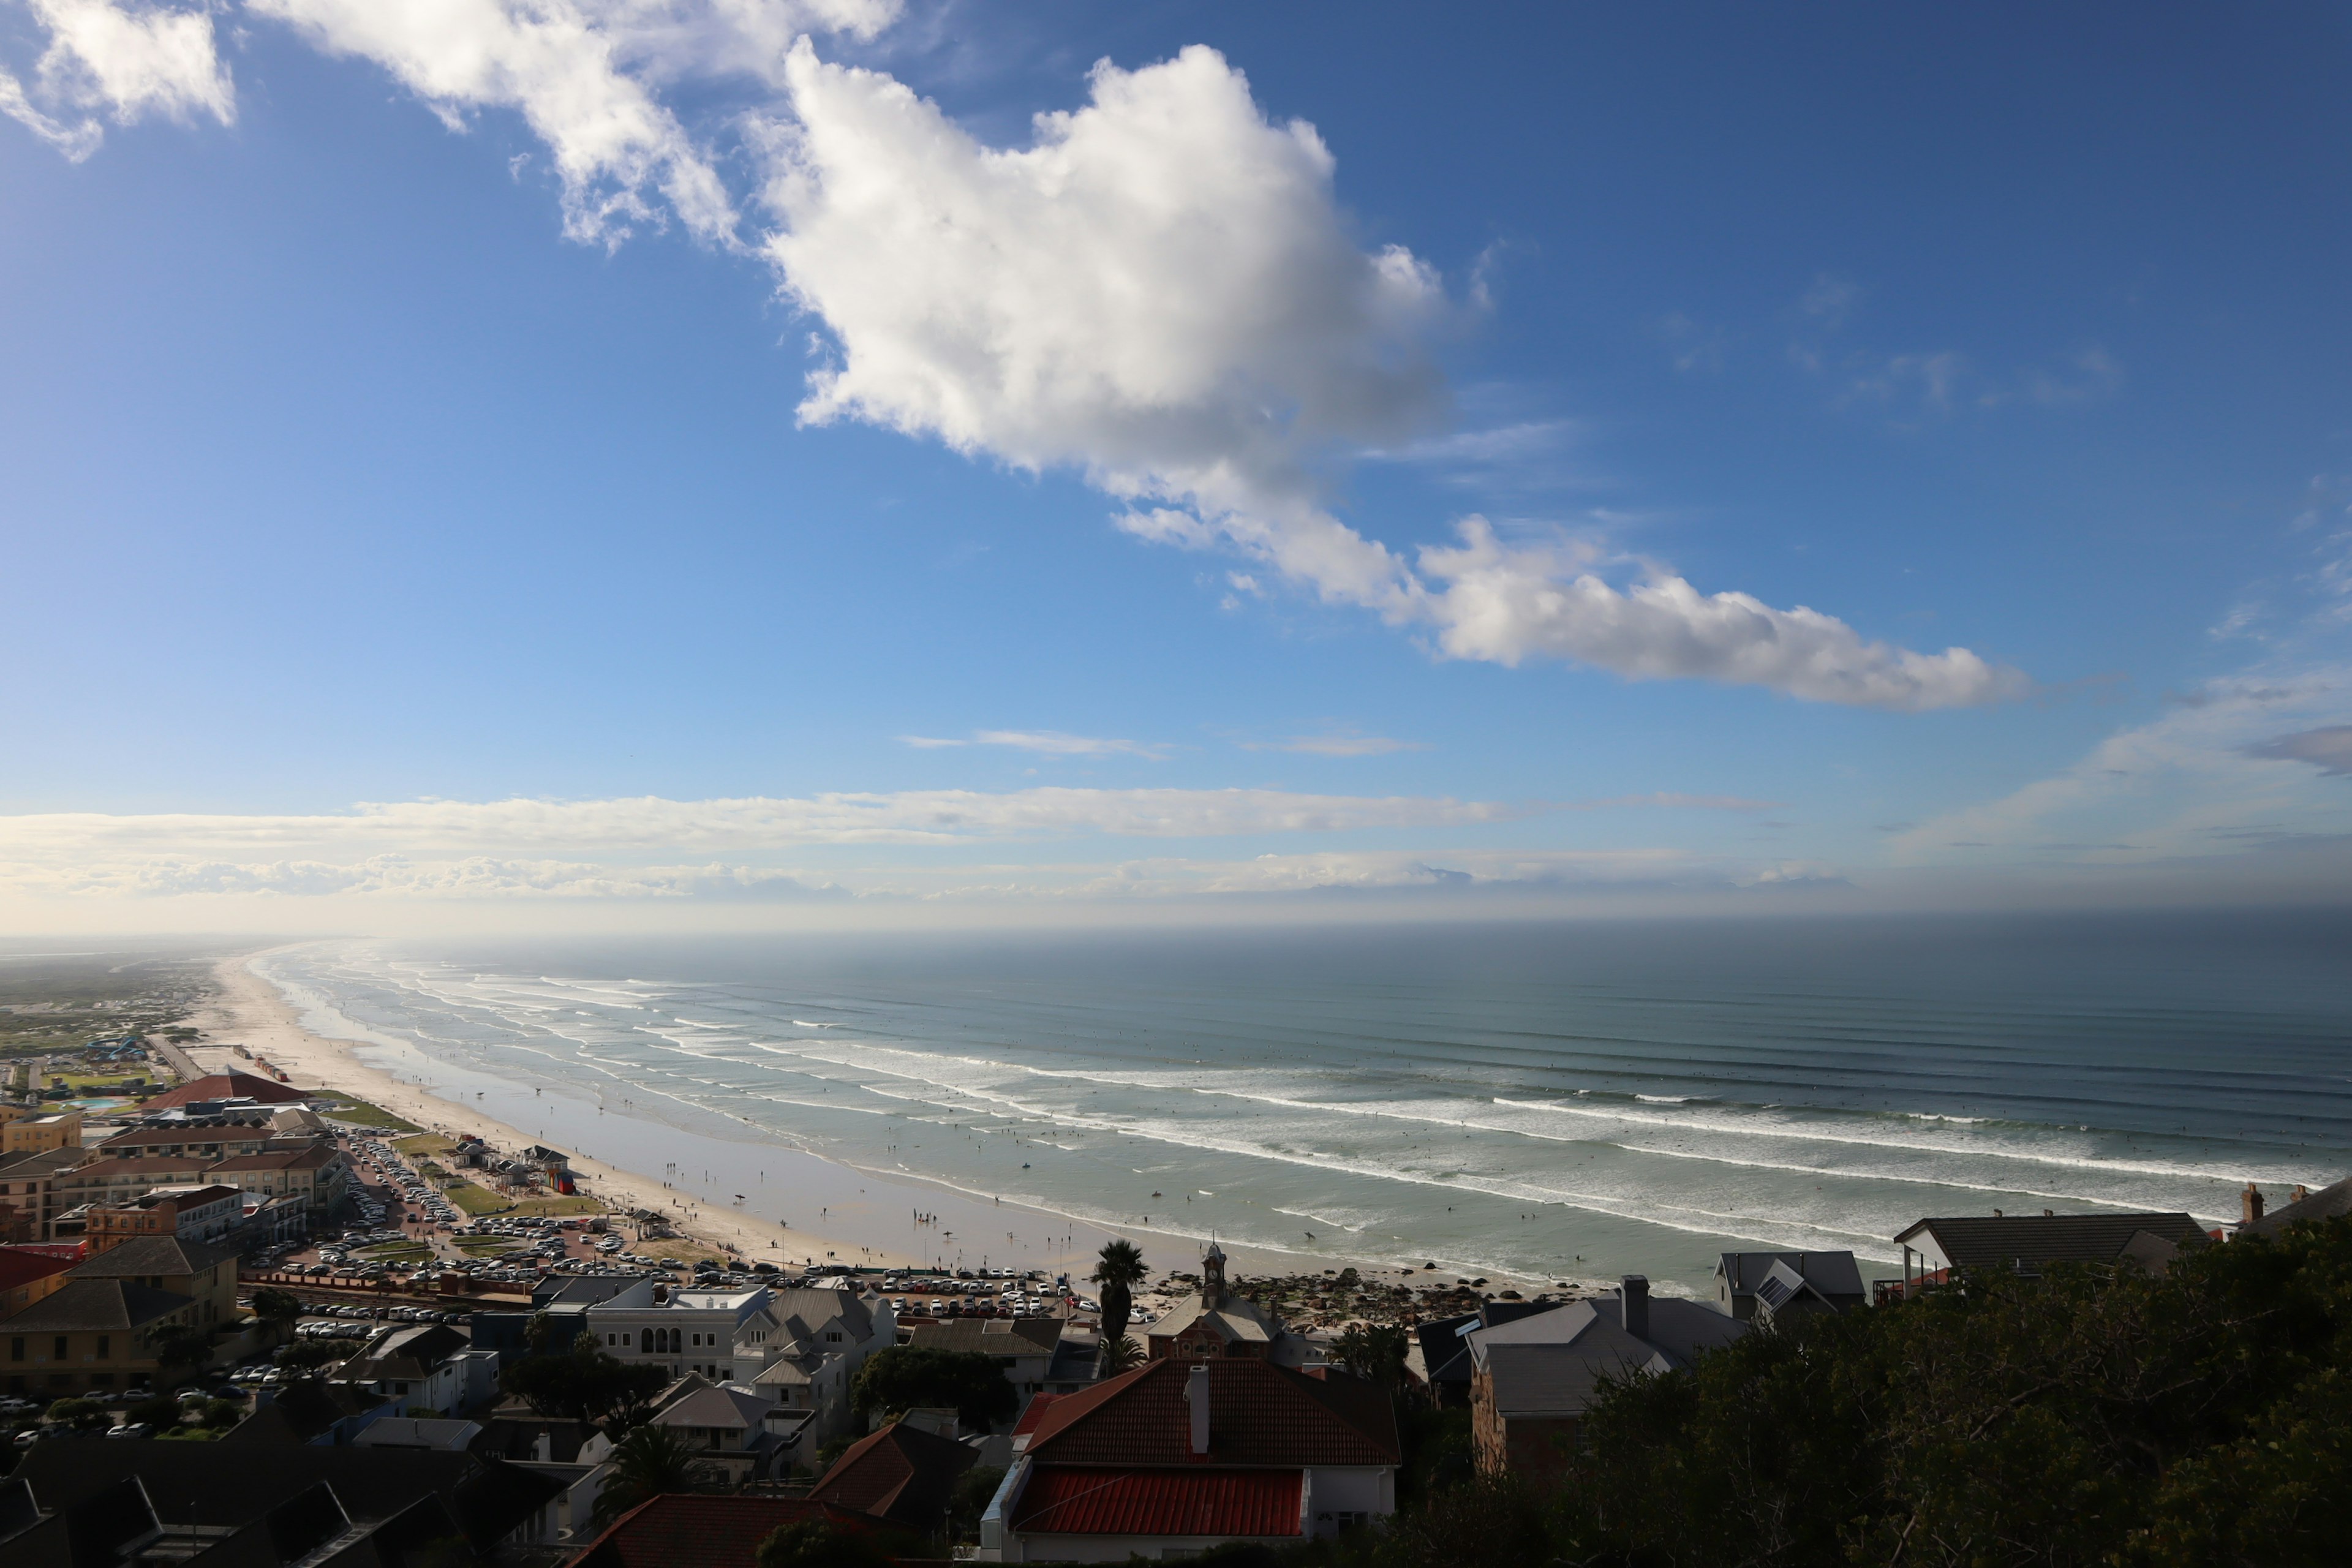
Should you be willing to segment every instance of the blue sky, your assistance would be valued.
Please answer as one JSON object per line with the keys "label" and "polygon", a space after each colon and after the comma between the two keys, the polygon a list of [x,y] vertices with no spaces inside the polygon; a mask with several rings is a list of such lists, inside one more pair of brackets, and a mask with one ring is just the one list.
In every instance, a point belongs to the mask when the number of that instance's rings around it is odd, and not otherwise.
{"label": "blue sky", "polygon": [[493,910],[713,907],[730,921],[870,907],[1328,909],[1791,908],[2340,897],[2352,825],[2352,392],[2347,15],[2340,6],[1976,8],[1087,6],[837,0],[0,0],[0,523],[11,609],[0,621],[0,916],[26,924],[369,924]]}

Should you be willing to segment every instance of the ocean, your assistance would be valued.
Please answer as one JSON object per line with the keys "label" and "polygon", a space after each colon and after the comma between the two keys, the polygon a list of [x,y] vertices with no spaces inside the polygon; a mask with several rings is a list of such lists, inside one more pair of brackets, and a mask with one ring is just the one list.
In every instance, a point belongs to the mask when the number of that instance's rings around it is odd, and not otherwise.
{"label": "ocean", "polygon": [[[1923,1215],[2151,1209],[2232,1221],[2249,1179],[2272,1198],[2352,1173],[2352,916],[2248,914],[1330,927],[1289,930],[314,942],[256,963],[323,1030],[363,1041],[363,1056],[524,1128],[763,1215],[816,1224],[809,1194],[769,1180],[760,1149],[797,1148],[893,1183],[1013,1205],[1170,1239],[1211,1237],[1293,1257],[1301,1269],[1364,1262],[1588,1285],[1642,1271],[1664,1289],[1705,1292],[1717,1254],[1730,1248],[1851,1248],[1871,1273],[1892,1273],[1896,1231]],[[711,1172],[713,1137],[743,1157]]]}

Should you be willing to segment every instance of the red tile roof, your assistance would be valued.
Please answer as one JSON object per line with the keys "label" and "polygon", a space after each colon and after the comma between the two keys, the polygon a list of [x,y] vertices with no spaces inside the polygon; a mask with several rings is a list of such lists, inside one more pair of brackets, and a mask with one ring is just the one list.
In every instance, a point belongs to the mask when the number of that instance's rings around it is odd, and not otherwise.
{"label": "red tile roof", "polygon": [[1300,1533],[1301,1471],[1264,1469],[1125,1470],[1042,1465],[1034,1471],[1021,1495],[1010,1527],[1024,1533],[1244,1537],[1296,1537]]}
{"label": "red tile roof", "polygon": [[69,1269],[78,1262],[78,1247],[68,1252],[36,1246],[0,1246],[0,1289],[13,1289]]}
{"label": "red tile roof", "polygon": [[1023,1410],[1016,1425],[1010,1436],[1016,1438],[1034,1434],[1053,1405],[1065,1395],[1054,1393],[1041,1392],[1033,1395]]}
{"label": "red tile roof", "polygon": [[850,1531],[873,1529],[873,1521],[807,1500],[674,1494],[656,1497],[622,1516],[588,1547],[571,1568],[753,1568],[758,1544],[774,1531],[815,1517],[824,1517]]}
{"label": "red tile roof", "polygon": [[[1273,1468],[1317,1466],[1396,1466],[1402,1458],[1392,1405],[1375,1385],[1343,1374],[1317,1379],[1249,1357],[1229,1357],[1195,1363],[1165,1359],[1055,1401],[1041,1419],[1024,1452],[1045,1463],[1125,1467],[1213,1465]],[[1207,1456],[1192,1455],[1186,1382],[1194,1364],[1206,1365],[1210,1373],[1211,1441]]]}
{"label": "red tile roof", "polygon": [[868,1436],[845,1452],[809,1491],[810,1499],[924,1531],[937,1529],[944,1518],[956,1480],[977,1461],[977,1451],[952,1439],[898,1421]]}
{"label": "red tile roof", "polygon": [[270,1079],[240,1071],[233,1070],[196,1079],[144,1102],[143,1110],[166,1109],[192,1102],[247,1098],[265,1103],[298,1102],[306,1098],[302,1091]]}

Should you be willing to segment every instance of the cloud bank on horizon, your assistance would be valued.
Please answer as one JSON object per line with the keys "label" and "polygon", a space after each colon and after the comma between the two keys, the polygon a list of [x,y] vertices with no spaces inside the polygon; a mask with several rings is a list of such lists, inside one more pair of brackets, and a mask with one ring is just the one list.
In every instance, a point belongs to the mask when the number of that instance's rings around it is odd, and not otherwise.
{"label": "cloud bank on horizon", "polygon": [[[1553,658],[1642,679],[1697,679],[1769,689],[1807,700],[1914,711],[1984,704],[2023,694],[2027,678],[1959,646],[1927,653],[1869,638],[1832,615],[1697,587],[1667,567],[1631,562],[1602,540],[1510,532],[1475,514],[1457,521],[1455,542],[1401,552],[1343,521],[1323,499],[1348,453],[1432,437],[1451,416],[1433,349],[1468,313],[1429,263],[1401,247],[1361,248],[1337,198],[1334,155],[1310,125],[1268,117],[1240,71],[1206,46],[1134,69],[1098,64],[1083,107],[1037,116],[1030,146],[991,148],[889,74],[821,58],[812,35],[870,41],[898,19],[897,0],[246,0],[216,5],[147,0],[23,0],[48,39],[28,82],[0,69],[0,110],[72,159],[92,154],[109,120],[235,121],[236,98],[215,18],[278,24],[327,53],[374,61],[456,131],[485,110],[517,113],[548,150],[571,238],[606,245],[673,221],[702,242],[762,258],[785,295],[822,327],[825,353],[800,411],[807,424],[862,420],[1026,470],[1074,469],[1124,505],[1118,524],[1139,540],[1239,556],[1323,603],[1367,611],[1449,658],[1505,665]],[[758,176],[742,194],[729,188],[730,160],[669,101],[687,82],[739,89],[727,126]]]}

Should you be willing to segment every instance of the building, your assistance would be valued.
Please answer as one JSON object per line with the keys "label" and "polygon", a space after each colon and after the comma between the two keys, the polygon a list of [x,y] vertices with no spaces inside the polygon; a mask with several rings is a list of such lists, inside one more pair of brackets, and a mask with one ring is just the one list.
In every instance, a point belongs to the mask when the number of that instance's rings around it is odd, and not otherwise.
{"label": "building", "polygon": [[1165,1357],[1077,1394],[1057,1397],[1030,1432],[983,1518],[979,1557],[994,1562],[1115,1562],[1194,1554],[1230,1541],[1288,1546],[1392,1513],[1400,1441],[1390,1399],[1375,1385],[1341,1374],[1310,1375],[1244,1352],[1189,1361]]}
{"label": "building", "polygon": [[2113,1264],[2128,1259],[2151,1271],[2162,1270],[2181,1247],[2201,1245],[2210,1239],[2202,1226],[2186,1213],[2058,1215],[2047,1210],[2038,1216],[2001,1215],[1921,1219],[1894,1237],[1902,1256],[1902,1279],[1879,1282],[1881,1297],[1893,1298],[1946,1282],[1955,1270],[2005,1269],[2033,1279],[2050,1265],[2064,1263]]}
{"label": "building", "polygon": [[2253,1184],[2248,1184],[2242,1204],[2242,1219],[2234,1235],[2238,1237],[2279,1235],[2294,1225],[2339,1217],[2352,1212],[2352,1177],[2313,1193],[2299,1185],[2291,1190],[2288,1204],[2266,1215],[2263,1194]]}
{"label": "building", "polygon": [[0,1246],[0,1320],[63,1287],[68,1273],[83,1256],[80,1244],[24,1244]]}
{"label": "building", "polygon": [[58,1150],[80,1150],[82,1143],[82,1111],[75,1111],[25,1117],[0,1125],[0,1153],[11,1154],[40,1152]]}
{"label": "building", "polygon": [[1759,1286],[1779,1267],[1793,1275],[1798,1285],[1792,1288],[1785,1279],[1775,1283],[1773,1295],[1784,1300],[1797,1297],[1818,1301],[1832,1310],[1842,1310],[1865,1304],[1866,1295],[1853,1252],[1762,1251],[1721,1253],[1715,1272],[1717,1310],[1745,1322],[1757,1315]]}
{"label": "building", "polygon": [[[133,1440],[43,1443],[26,1452],[11,1479],[24,1482],[47,1521],[119,1498],[110,1538],[99,1551],[47,1556],[22,1550],[23,1536],[0,1542],[0,1559],[12,1563],[110,1563],[203,1562],[243,1568],[289,1563],[380,1568],[454,1561],[514,1561],[509,1550],[556,1547],[558,1484],[514,1465],[467,1454],[337,1446],[281,1446],[265,1449],[232,1443]],[[539,1553],[521,1561],[555,1561]]]}
{"label": "building", "polygon": [[[917,1348],[983,1354],[995,1361],[1024,1400],[1041,1392],[1075,1392],[1052,1386],[1064,1336],[1064,1320],[1051,1318],[970,1318],[947,1320],[910,1320],[903,1331],[908,1344]],[[1089,1338],[1086,1349],[1091,1357],[1094,1342]],[[1078,1382],[1079,1387],[1091,1379],[1090,1373]]]}
{"label": "building", "polygon": [[299,1104],[308,1097],[301,1091],[274,1080],[241,1071],[232,1070],[198,1078],[145,1101],[142,1109],[148,1113],[188,1107],[194,1104],[245,1099],[264,1105]]}
{"label": "building", "polygon": [[[735,1385],[717,1384],[698,1375],[688,1375],[665,1390],[655,1401],[647,1420],[679,1436],[716,1483],[737,1485],[771,1477],[783,1445],[766,1422],[774,1401]],[[583,1458],[602,1458],[593,1443],[581,1450]]]}
{"label": "building", "polygon": [[1413,1326],[1414,1342],[1408,1352],[1407,1370],[1423,1380],[1436,1405],[1448,1408],[1469,1408],[1474,1368],[1467,1335],[1481,1328],[1491,1327],[1549,1310],[1558,1303],[1544,1300],[1532,1301],[1488,1301],[1476,1312],[1451,1316]]}
{"label": "building", "polygon": [[205,1328],[236,1321],[237,1254],[231,1248],[184,1241],[174,1236],[158,1234],[129,1237],[104,1251],[95,1251],[73,1267],[71,1277],[77,1279],[119,1279],[190,1298],[198,1307],[194,1321]]}
{"label": "building", "polygon": [[113,1205],[131,1201],[157,1187],[206,1185],[206,1170],[213,1162],[193,1154],[137,1156],[101,1158],[58,1172],[51,1182],[56,1211],[50,1224],[66,1213],[90,1205]]}
{"label": "building", "polygon": [[1579,1425],[1604,1380],[1676,1370],[1748,1331],[1748,1324],[1695,1301],[1651,1298],[1645,1276],[1626,1276],[1614,1298],[1571,1302],[1467,1334],[1473,1363],[1471,1400],[1474,1454],[1482,1471],[1544,1477],[1557,1473],[1578,1440]]}
{"label": "building", "polygon": [[249,1124],[194,1121],[164,1123],[131,1128],[106,1138],[96,1146],[100,1157],[130,1159],[185,1156],[209,1162],[263,1152],[270,1143],[271,1130]]}
{"label": "building", "polygon": [[765,1288],[701,1290],[638,1280],[641,1289],[626,1290],[585,1309],[587,1329],[605,1350],[625,1362],[659,1363],[674,1380],[693,1373],[714,1383],[738,1380],[738,1341],[750,1365],[740,1380],[749,1382],[765,1363],[767,1354],[782,1350],[778,1325],[769,1311],[770,1293]]}
{"label": "building", "polygon": [[929,1538],[944,1532],[957,1481],[979,1460],[975,1448],[903,1420],[891,1423],[865,1436],[845,1452],[808,1491],[812,1500],[854,1511]]}
{"label": "building", "polygon": [[1204,1356],[1246,1356],[1292,1367],[1307,1365],[1322,1359],[1315,1348],[1260,1306],[1230,1291],[1225,1277],[1226,1257],[1213,1241],[1202,1259],[1200,1289],[1145,1328],[1143,1337],[1149,1360],[1195,1359]]}
{"label": "building", "polygon": [[871,1519],[805,1500],[765,1497],[663,1494],[622,1515],[591,1542],[570,1568],[746,1568],[753,1563],[759,1544],[776,1531],[814,1519],[826,1520],[836,1528],[855,1534],[874,1529]]}
{"label": "building", "polygon": [[89,1161],[87,1151],[77,1148],[0,1157],[0,1237],[13,1243],[39,1243],[56,1240],[55,1222],[72,1204],[61,1201],[58,1189],[59,1179]]}
{"label": "building", "polygon": [[121,1205],[92,1206],[84,1215],[86,1243],[93,1252],[101,1252],[144,1235],[168,1235],[187,1241],[215,1246],[231,1240],[245,1219],[244,1194],[233,1186],[215,1185],[157,1188]]}
{"label": "building", "polygon": [[[794,1288],[771,1291],[767,1315],[773,1328],[752,1325],[751,1333],[768,1335],[744,1347],[771,1357],[749,1379],[755,1390],[777,1402],[771,1428],[794,1427],[794,1438],[806,1438],[811,1447],[851,1429],[851,1382],[870,1355],[897,1342],[898,1319],[887,1303],[845,1289]],[[752,1363],[747,1355],[738,1360],[739,1375]]]}
{"label": "building", "polygon": [[317,1142],[297,1149],[270,1149],[259,1153],[231,1157],[207,1166],[203,1173],[205,1180],[236,1186],[245,1191],[268,1195],[298,1197],[305,1203],[315,1223],[331,1214],[341,1203],[349,1189],[352,1171],[343,1154],[330,1142]]}
{"label": "building", "polygon": [[494,1382],[495,1352],[470,1356],[470,1339],[446,1324],[418,1324],[395,1330],[371,1342],[362,1352],[342,1363],[329,1374],[328,1384],[388,1403],[388,1414],[457,1413],[479,1401]]}
{"label": "building", "polygon": [[172,1330],[201,1327],[198,1303],[188,1296],[116,1278],[76,1278],[0,1322],[0,1375],[9,1394],[47,1400],[84,1394],[102,1394],[152,1383],[159,1368],[158,1344]]}

